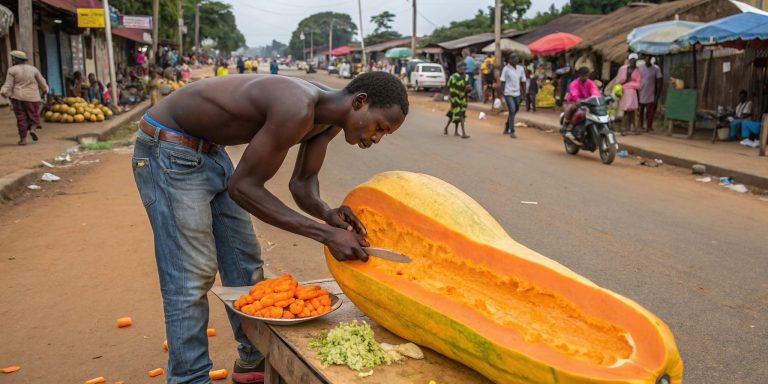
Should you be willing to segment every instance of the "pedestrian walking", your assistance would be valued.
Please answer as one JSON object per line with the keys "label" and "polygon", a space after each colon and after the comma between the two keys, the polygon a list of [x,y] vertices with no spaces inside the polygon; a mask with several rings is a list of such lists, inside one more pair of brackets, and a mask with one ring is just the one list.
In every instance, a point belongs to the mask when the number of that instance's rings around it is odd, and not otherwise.
{"label": "pedestrian walking", "polygon": [[[257,77],[246,82],[236,75],[206,79],[172,93],[149,110],[140,121],[132,161],[134,178],[152,227],[165,318],[168,355],[167,382],[172,383],[208,383],[211,368],[206,331],[209,312],[207,293],[213,285],[218,271],[223,286],[250,286],[263,279],[263,261],[249,213],[265,222],[324,244],[336,259],[367,261],[365,228],[348,206],[332,208],[320,198],[318,177],[331,140],[341,133],[347,143],[367,149],[399,128],[407,116],[409,104],[406,90],[397,78],[382,71],[360,74],[341,91],[289,77]],[[234,364],[232,379],[234,383],[252,383],[264,381],[264,355],[252,345],[241,328],[241,317],[227,308],[239,355]],[[309,215],[322,221],[311,219],[289,208],[265,187],[281,166],[289,151],[297,144],[299,148],[294,174],[289,186],[296,204]],[[236,169],[222,145],[248,144]],[[233,94],[245,97],[237,101],[249,108],[231,108]]]}
{"label": "pedestrian walking", "polygon": [[277,75],[279,70],[279,66],[276,60],[274,59],[273,58],[270,64],[270,73],[274,75]]}
{"label": "pedestrian walking", "polygon": [[27,63],[27,57],[25,51],[10,51],[12,65],[7,72],[5,82],[0,90],[0,94],[7,98],[9,98],[16,118],[19,137],[18,145],[27,145],[26,138],[29,133],[34,142],[38,140],[36,129],[41,128],[40,113],[41,101],[46,95],[49,89],[45,80],[37,68]]}
{"label": "pedestrian walking", "polygon": [[469,78],[469,85],[472,85],[473,91],[469,95],[470,100],[478,100],[474,87],[475,77],[476,63],[469,50],[470,49],[464,49],[463,53],[464,57],[464,62],[466,66],[466,73]]}
{"label": "pedestrian walking", "polygon": [[243,59],[241,55],[240,57],[238,57],[236,64],[237,69],[239,74],[244,74],[246,69],[246,65],[244,60]]}
{"label": "pedestrian walking", "polygon": [[491,103],[495,100],[496,96],[494,83],[495,81],[494,71],[495,67],[495,58],[493,55],[489,55],[481,64],[481,71],[483,79],[484,84],[483,99],[483,103],[487,103],[490,98]]}
{"label": "pedestrian walking", "polygon": [[622,85],[622,95],[619,104],[620,109],[624,112],[624,124],[620,135],[633,134],[637,134],[641,133],[637,129],[635,121],[635,112],[638,108],[639,104],[638,99],[638,91],[640,87],[642,78],[640,70],[636,64],[638,57],[637,53],[633,53],[628,56],[629,63],[620,67],[618,74],[618,83]]}
{"label": "pedestrian walking", "polygon": [[536,75],[530,71],[531,70],[526,69],[527,84],[526,101],[526,111],[529,112],[531,111],[536,112],[536,99],[538,92],[539,88],[539,84],[537,80]]}
{"label": "pedestrian walking", "polygon": [[504,67],[501,74],[499,92],[503,94],[508,108],[508,117],[503,134],[509,134],[511,138],[516,138],[515,127],[515,116],[519,109],[522,94],[526,93],[526,77],[524,69],[519,63],[519,56],[513,52],[508,58],[507,63]]}
{"label": "pedestrian walking", "polygon": [[659,94],[662,88],[662,73],[660,67],[653,62],[654,58],[648,55],[645,59],[645,65],[640,67],[641,80],[641,84],[639,92],[639,128],[642,129],[645,127],[646,132],[653,132],[653,125],[656,106],[656,103],[659,98]]}
{"label": "pedestrian walking", "polygon": [[466,73],[467,65],[463,62],[457,63],[457,72],[451,75],[447,83],[450,95],[450,108],[447,113],[448,121],[444,129],[444,134],[448,135],[448,128],[452,122],[455,126],[454,136],[459,136],[458,129],[461,124],[462,138],[469,138],[465,129],[465,119],[467,107],[467,95],[472,89],[469,76]]}

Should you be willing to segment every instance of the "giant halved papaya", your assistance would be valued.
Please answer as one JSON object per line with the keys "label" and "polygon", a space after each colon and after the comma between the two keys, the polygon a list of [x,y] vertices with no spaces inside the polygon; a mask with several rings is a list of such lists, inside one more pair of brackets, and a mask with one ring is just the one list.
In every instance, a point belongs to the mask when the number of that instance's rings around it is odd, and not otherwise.
{"label": "giant halved papaya", "polygon": [[632,300],[600,287],[558,263],[529,249],[513,240],[485,209],[464,193],[442,180],[426,175],[407,172],[387,172],[375,176],[350,192],[345,201],[365,225],[372,246],[389,248],[411,256],[412,263],[399,264],[372,257],[368,262],[338,262],[326,251],[327,265],[343,291],[367,316],[394,333],[467,365],[497,383],[629,383],[678,384],[682,382],[683,365],[670,329],[657,317]]}

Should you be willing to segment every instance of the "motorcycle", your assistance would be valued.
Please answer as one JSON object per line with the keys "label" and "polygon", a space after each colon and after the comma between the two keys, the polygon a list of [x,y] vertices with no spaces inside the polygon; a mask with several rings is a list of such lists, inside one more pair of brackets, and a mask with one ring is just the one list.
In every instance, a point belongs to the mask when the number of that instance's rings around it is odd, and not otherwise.
{"label": "motorcycle", "polygon": [[560,133],[563,137],[566,152],[574,156],[582,149],[593,152],[598,149],[601,161],[605,164],[611,164],[614,160],[619,147],[610,124],[610,117],[608,113],[608,107],[613,97],[594,96],[579,101],[577,110],[572,117],[573,130],[572,134],[582,145],[577,144],[565,137],[567,131],[564,122],[564,114],[561,113],[560,120],[561,126]]}

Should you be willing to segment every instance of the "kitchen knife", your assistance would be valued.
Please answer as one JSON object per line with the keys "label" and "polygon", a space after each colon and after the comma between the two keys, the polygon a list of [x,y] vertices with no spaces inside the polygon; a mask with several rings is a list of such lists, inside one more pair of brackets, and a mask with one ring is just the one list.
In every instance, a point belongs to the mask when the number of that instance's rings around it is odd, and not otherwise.
{"label": "kitchen knife", "polygon": [[403,263],[407,263],[411,262],[411,258],[404,254],[388,249],[384,248],[370,247],[363,247],[363,250],[370,256],[378,257],[384,259],[394,262]]}

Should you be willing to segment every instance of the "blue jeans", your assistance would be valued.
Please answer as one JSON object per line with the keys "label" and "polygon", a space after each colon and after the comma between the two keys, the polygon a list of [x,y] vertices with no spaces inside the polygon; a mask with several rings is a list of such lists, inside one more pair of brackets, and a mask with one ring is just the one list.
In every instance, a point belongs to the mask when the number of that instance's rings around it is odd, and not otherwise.
{"label": "blue jeans", "polygon": [[520,96],[504,95],[505,100],[508,108],[508,112],[507,127],[504,133],[514,134],[515,132],[514,122],[516,113],[519,109],[520,101]]}
{"label": "blue jeans", "polygon": [[[261,252],[249,215],[228,196],[227,186],[235,168],[223,148],[209,154],[177,144],[164,142],[139,130],[132,160],[132,168],[141,199],[146,210],[153,230],[155,253],[162,295],[169,352],[167,383],[210,383],[208,372],[213,368],[208,352],[207,328],[209,313],[207,294],[214,282],[218,269],[223,286],[245,286],[254,284],[263,278]],[[227,309],[228,317],[236,339],[240,358],[247,362],[259,361],[264,357],[248,340],[241,328],[240,316]]]}

